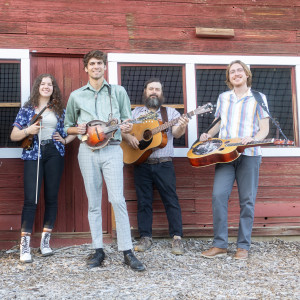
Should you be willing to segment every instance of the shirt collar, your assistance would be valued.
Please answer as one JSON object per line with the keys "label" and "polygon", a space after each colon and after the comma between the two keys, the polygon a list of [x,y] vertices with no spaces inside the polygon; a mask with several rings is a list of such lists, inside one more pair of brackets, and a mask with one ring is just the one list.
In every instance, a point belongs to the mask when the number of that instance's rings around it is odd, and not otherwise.
{"label": "shirt collar", "polygon": [[[84,90],[88,89],[94,92],[98,92],[91,86],[90,82],[88,82],[87,85],[84,86],[83,89]],[[109,87],[109,84],[108,83],[104,78],[103,83],[99,91],[105,86]]]}
{"label": "shirt collar", "polygon": [[[251,89],[251,87],[249,87],[247,92],[244,97],[249,97],[253,96]],[[231,90],[230,91],[230,95],[231,95],[236,98],[236,94],[235,94],[233,89]]]}
{"label": "shirt collar", "polygon": [[[150,108],[149,110],[146,106],[144,106],[143,111],[148,112],[150,112]],[[156,111],[154,112],[156,113],[160,113],[161,108],[160,110],[161,107],[158,107],[160,108]]]}

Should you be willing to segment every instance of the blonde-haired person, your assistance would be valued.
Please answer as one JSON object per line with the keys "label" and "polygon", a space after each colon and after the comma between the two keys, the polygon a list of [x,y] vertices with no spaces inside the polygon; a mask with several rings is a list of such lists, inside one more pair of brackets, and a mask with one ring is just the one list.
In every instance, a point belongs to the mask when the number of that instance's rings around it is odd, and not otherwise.
{"label": "blonde-haired person", "polygon": [[[236,180],[239,194],[240,212],[240,218],[237,242],[237,251],[234,258],[244,260],[248,258],[248,253],[251,243],[251,236],[254,218],[254,209],[259,177],[259,170],[261,162],[261,151],[260,147],[252,147],[246,149],[235,161],[228,163],[220,163],[216,165],[212,199],[214,234],[213,247],[208,250],[201,253],[202,257],[211,258],[227,255],[228,239],[228,225],[227,221],[228,209],[228,202],[235,179]],[[207,133],[203,133],[200,137],[200,141],[205,141],[217,135],[222,139],[240,138],[243,144],[247,144],[255,140],[258,141],[262,140],[268,135],[269,129],[269,120],[267,112],[259,105],[251,91],[252,75],[250,70],[246,64],[236,59],[228,65],[226,72],[226,82],[230,90],[219,95],[215,116],[215,120],[220,119]],[[265,95],[261,95],[266,106],[267,100]]]}
{"label": "blonde-haired person", "polygon": [[[53,252],[49,244],[52,230],[56,219],[58,202],[58,194],[61,177],[64,166],[65,145],[73,140],[75,136],[67,136],[64,131],[64,109],[60,90],[54,77],[50,74],[41,74],[35,79],[29,99],[19,111],[14,123],[11,135],[11,141],[21,141],[29,136],[33,136],[32,143],[28,145],[28,149],[23,148],[22,157],[20,158],[24,160],[24,203],[22,212],[21,227],[20,261],[26,263],[32,262],[32,258],[30,248],[30,240],[36,212],[37,205],[36,200],[36,185],[38,181],[38,199],[42,182],[44,179],[44,192],[45,208],[43,226],[43,230],[40,245],[40,249],[42,256],[52,255]],[[44,112],[41,115],[42,119],[30,125],[34,115],[38,115],[44,108]],[[38,153],[40,154],[39,159],[39,167],[38,169]],[[39,174],[37,181],[37,174],[39,168]]]}

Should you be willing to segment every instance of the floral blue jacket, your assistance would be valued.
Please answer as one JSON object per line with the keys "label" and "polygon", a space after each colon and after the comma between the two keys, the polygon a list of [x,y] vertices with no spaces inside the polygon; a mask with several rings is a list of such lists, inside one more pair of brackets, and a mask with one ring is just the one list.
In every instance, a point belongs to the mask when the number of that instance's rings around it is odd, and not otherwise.
{"label": "floral blue jacket", "polygon": [[[15,126],[21,130],[27,126],[29,124],[35,113],[34,108],[30,107],[22,107],[19,111],[14,123],[13,122],[13,126]],[[32,149],[27,150],[23,149],[21,159],[26,160],[37,160],[38,156],[38,135],[34,135],[32,147]],[[56,129],[53,133],[54,134],[56,130],[57,131],[64,139],[67,135],[64,131],[64,123],[65,109],[61,118],[60,116],[56,115],[58,121],[57,124]],[[60,142],[53,140],[55,145],[61,156],[64,156],[65,152],[65,148],[63,144]],[[40,158],[42,158],[41,153],[40,154]]]}

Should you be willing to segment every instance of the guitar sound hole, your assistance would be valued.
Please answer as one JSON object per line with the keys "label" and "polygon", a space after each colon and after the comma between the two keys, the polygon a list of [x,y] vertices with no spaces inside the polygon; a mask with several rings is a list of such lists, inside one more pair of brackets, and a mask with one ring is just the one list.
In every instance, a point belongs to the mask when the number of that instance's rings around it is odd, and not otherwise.
{"label": "guitar sound hole", "polygon": [[203,155],[216,151],[222,145],[222,141],[216,140],[211,140],[213,141],[208,141],[201,143],[195,147],[192,151],[193,154],[198,155]]}
{"label": "guitar sound hole", "polygon": [[151,130],[145,130],[143,135],[143,139],[146,141],[150,140],[152,137],[152,135]]}

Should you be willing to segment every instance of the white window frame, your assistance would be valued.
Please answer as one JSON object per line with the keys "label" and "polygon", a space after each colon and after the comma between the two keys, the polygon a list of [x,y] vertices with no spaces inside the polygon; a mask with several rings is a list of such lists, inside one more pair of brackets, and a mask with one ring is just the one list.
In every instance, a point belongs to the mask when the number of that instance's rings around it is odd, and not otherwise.
{"label": "white window frame", "polygon": [[[0,49],[0,58],[3,62],[3,60],[19,60],[20,62],[21,87],[21,106],[28,100],[30,93],[30,66],[29,49]],[[22,148],[0,148],[0,158],[21,158]]]}
{"label": "white window frame", "polygon": [[[300,57],[267,56],[215,55],[180,55],[158,54],[145,54],[109,53],[108,58],[109,82],[112,84],[118,84],[118,63],[132,63],[141,64],[146,63],[151,64],[181,64],[185,65],[186,71],[186,81],[187,111],[192,111],[197,107],[196,88],[196,65],[227,65],[234,60],[240,60],[242,61],[251,67],[251,65],[272,66],[288,66],[295,67],[296,87],[296,93],[298,112],[298,132],[300,132]],[[289,148],[267,147],[263,149],[263,156],[268,157],[300,157],[300,147]],[[189,123],[188,130],[188,148],[175,148],[175,157],[186,157],[188,151],[197,137],[197,125],[196,118],[192,118]]]}

